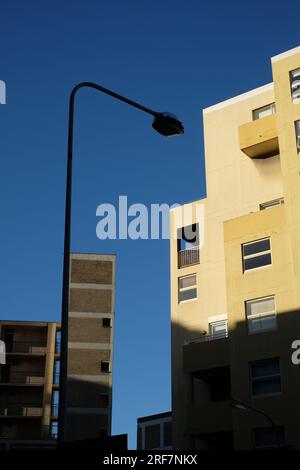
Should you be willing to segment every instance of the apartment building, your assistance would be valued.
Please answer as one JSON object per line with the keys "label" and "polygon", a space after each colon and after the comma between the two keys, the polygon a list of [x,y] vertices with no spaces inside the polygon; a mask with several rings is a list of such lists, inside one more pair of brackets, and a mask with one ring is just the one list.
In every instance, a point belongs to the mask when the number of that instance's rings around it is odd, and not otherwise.
{"label": "apartment building", "polygon": [[[300,46],[272,58],[273,82],[203,110],[205,147],[207,198],[171,210],[171,258],[172,380],[173,448],[192,449],[252,449],[281,445],[300,449],[300,415],[298,408],[300,393],[300,369],[291,362],[292,342],[300,337]],[[276,425],[274,429],[264,416],[252,411],[234,409],[230,407],[232,397],[266,413]]]}
{"label": "apartment building", "polygon": [[21,321],[0,321],[0,339],[5,342],[6,352],[6,364],[0,366],[0,448],[32,446],[39,445],[43,447],[54,445],[57,434],[59,375],[60,353],[60,324],[56,323]]}
{"label": "apartment building", "polygon": [[157,414],[138,418],[137,421],[137,450],[172,450],[172,412],[165,412]]}
{"label": "apartment building", "polygon": [[[72,253],[71,258],[70,299],[68,334],[68,349],[66,427],[66,442],[94,439],[111,434],[113,326],[114,314],[115,255],[83,254]],[[59,323],[20,321],[0,321],[0,338],[6,345],[6,365],[0,365],[0,448],[35,447],[53,447],[56,443],[58,424],[59,387],[61,336]]]}
{"label": "apartment building", "polygon": [[93,439],[106,436],[111,434],[112,388],[114,308],[115,298],[115,255],[108,255],[72,253],[71,259],[70,294],[68,337],[67,400],[65,442]]}

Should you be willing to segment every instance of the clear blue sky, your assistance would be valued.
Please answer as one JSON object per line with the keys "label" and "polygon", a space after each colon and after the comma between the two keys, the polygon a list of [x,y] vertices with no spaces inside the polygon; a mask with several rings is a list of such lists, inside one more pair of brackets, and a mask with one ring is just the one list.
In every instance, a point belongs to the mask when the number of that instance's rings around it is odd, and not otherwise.
{"label": "clear blue sky", "polygon": [[26,319],[56,321],[60,320],[68,95],[72,86],[82,80],[95,81],[156,109],[174,112],[184,120],[186,131],[184,137],[168,140],[153,132],[147,115],[92,90],[82,90],[77,103],[75,150],[72,251],[117,253],[117,284],[113,424],[113,433],[129,433],[130,448],[136,445],[136,417],[170,410],[169,246],[167,241],[119,241],[101,242],[96,237],[96,207],[103,202],[117,203],[119,194],[128,194],[129,203],[179,203],[205,196],[202,126],[202,108],[272,81],[270,57],[300,44],[300,1],[264,1],[138,0],[77,0],[27,1],[3,0],[0,7],[0,79],[7,83],[7,104],[0,107],[1,207],[0,317],[6,319]]}

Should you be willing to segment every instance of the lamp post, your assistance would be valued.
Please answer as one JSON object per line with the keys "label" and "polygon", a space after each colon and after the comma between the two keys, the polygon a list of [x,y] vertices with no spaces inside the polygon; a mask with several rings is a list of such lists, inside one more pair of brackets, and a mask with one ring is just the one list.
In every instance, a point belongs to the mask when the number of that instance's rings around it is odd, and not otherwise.
{"label": "lamp post", "polygon": [[270,416],[265,412],[254,407],[246,403],[239,400],[233,399],[232,399],[230,403],[230,406],[235,409],[241,410],[242,411],[246,411],[248,410],[261,415],[265,417],[265,418],[271,426],[272,429],[274,434],[276,445],[279,450],[280,446],[280,443],[278,433],[274,422]]}
{"label": "lamp post", "polygon": [[75,98],[78,91],[82,88],[87,87],[95,89],[114,98],[149,114],[154,118],[152,126],[158,133],[168,137],[183,134],[184,130],[182,123],[177,117],[169,113],[163,112],[156,112],[95,83],[89,82],[82,82],[74,87],[70,95],[69,104],[68,144],[67,171],[66,191],[65,214],[64,252],[63,271],[62,302],[61,327],[61,356],[60,379],[60,391],[58,421],[58,446],[62,447],[65,441],[66,407],[67,364],[68,360],[68,321],[69,299],[69,282],[70,260],[71,213],[71,199],[72,177],[73,145],[74,111]]}

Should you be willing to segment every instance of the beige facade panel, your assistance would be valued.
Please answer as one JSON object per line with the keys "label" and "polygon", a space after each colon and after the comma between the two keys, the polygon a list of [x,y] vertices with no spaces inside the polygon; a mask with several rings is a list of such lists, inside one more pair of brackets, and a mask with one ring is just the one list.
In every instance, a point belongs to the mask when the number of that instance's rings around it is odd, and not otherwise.
{"label": "beige facade panel", "polygon": [[279,154],[279,147],[276,123],[276,114],[274,114],[269,116],[249,122],[240,126],[239,127],[239,133],[240,149],[248,156],[252,158],[267,158]]}
{"label": "beige facade panel", "polygon": [[111,339],[112,329],[109,327],[103,327],[102,319],[92,318],[77,318],[69,317],[69,331],[68,338],[69,342],[97,343],[110,343]]}
{"label": "beige facade panel", "polygon": [[204,342],[192,342],[189,344],[183,346],[183,373],[190,373],[200,371],[204,369],[219,367],[224,366],[229,366],[230,361],[229,346],[228,338],[218,340],[211,348],[212,345],[210,341]]}
{"label": "beige facade panel", "polygon": [[72,288],[70,291],[70,310],[76,312],[91,312],[100,313],[111,312],[112,308],[112,290],[105,290]]}
{"label": "beige facade panel", "polygon": [[101,351],[102,350],[79,349],[69,349],[68,354],[68,374],[74,375],[75,374],[95,375],[99,375],[101,371],[101,361],[109,361],[111,357],[111,354],[109,350]]}
{"label": "beige facade panel", "polygon": [[113,264],[111,261],[97,260],[86,260],[72,259],[71,283],[78,283],[101,284],[113,284]]}

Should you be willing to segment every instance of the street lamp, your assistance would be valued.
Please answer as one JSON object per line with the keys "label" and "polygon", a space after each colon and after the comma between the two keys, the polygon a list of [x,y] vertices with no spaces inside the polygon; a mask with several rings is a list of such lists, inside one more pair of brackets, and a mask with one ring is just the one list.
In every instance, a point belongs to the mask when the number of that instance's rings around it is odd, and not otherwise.
{"label": "street lamp", "polygon": [[65,215],[64,250],[63,273],[62,300],[61,331],[61,356],[60,379],[59,413],[58,420],[58,446],[63,446],[65,439],[66,405],[67,364],[68,356],[68,321],[69,299],[69,281],[70,259],[71,212],[71,199],[72,177],[73,145],[74,111],[75,98],[78,91],[82,88],[87,87],[95,89],[116,99],[137,108],[154,117],[152,127],[161,135],[169,137],[183,134],[184,130],[182,122],[173,114],[165,112],[157,112],[135,102],[99,85],[91,82],[82,82],[74,87],[70,95],[69,104],[68,144],[67,173],[66,192]]}
{"label": "street lamp", "polygon": [[239,400],[233,399],[232,399],[230,403],[230,406],[234,409],[240,410],[243,411],[248,411],[248,410],[261,415],[265,417],[271,426],[273,431],[276,443],[277,448],[280,448],[280,443],[278,434],[277,429],[274,422],[270,416],[265,412],[254,407],[246,403]]}

